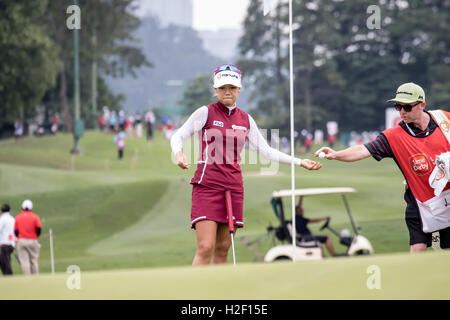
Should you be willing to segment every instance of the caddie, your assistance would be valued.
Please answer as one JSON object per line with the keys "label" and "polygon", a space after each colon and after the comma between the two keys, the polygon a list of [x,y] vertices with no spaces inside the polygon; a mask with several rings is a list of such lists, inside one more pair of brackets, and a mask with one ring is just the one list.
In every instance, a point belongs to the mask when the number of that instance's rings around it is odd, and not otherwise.
{"label": "caddie", "polygon": [[348,162],[361,160],[371,156],[378,161],[384,158],[393,158],[406,180],[406,188],[404,196],[406,203],[405,218],[410,237],[410,252],[416,252],[423,251],[432,244],[432,232],[439,231],[441,248],[450,248],[450,186],[448,182],[449,174],[450,136],[450,113],[443,110],[425,111],[425,91],[418,85],[411,82],[400,85],[397,90],[395,98],[388,100],[388,102],[394,102],[396,110],[400,112],[401,120],[395,127],[383,131],[375,141],[355,146],[339,151],[326,147],[319,149],[315,154],[316,158],[323,151],[327,160],[338,160]]}

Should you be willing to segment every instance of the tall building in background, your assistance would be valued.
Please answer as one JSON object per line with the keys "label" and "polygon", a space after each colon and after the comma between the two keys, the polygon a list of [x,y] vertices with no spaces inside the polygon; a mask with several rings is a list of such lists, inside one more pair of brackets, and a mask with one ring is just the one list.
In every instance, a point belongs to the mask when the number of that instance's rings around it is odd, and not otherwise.
{"label": "tall building in background", "polygon": [[142,1],[142,5],[146,7],[145,8],[146,15],[152,15],[157,17],[163,27],[167,26],[171,24],[192,28],[193,24],[193,5],[192,0],[149,0],[147,1]]}
{"label": "tall building in background", "polygon": [[[193,28],[193,0],[140,0],[140,6],[136,14],[142,17],[151,15],[158,19],[162,28],[166,27],[171,24],[179,26]],[[238,55],[237,48],[237,44],[242,31],[238,29],[230,29],[225,28],[214,31],[206,30],[198,30],[198,35],[203,41],[203,46],[205,50],[225,61],[231,62]]]}

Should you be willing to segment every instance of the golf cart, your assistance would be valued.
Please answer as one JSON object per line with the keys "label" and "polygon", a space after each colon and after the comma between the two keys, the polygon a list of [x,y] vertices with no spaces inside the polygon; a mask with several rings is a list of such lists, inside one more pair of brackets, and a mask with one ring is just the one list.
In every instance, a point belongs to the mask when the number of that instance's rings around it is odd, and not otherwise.
{"label": "golf cart", "polygon": [[[292,260],[294,253],[294,248],[292,244],[292,238],[295,233],[295,260],[301,261],[304,260],[318,260],[323,259],[322,250],[319,243],[313,239],[306,237],[302,237],[296,233],[292,227],[292,221],[286,219],[283,207],[282,198],[291,198],[292,194],[292,190],[282,190],[273,192],[271,203],[274,212],[281,224],[277,227],[269,226],[267,229],[268,233],[273,233],[282,244],[272,247],[266,254],[264,258],[264,262],[269,262],[288,259]],[[339,233],[331,227],[329,218],[321,227],[320,230],[328,229],[339,238],[341,244],[347,247],[345,254],[339,254],[339,256],[347,256],[369,254],[373,254],[374,251],[369,240],[360,234],[360,227],[358,227],[350,211],[345,194],[356,192],[354,188],[309,188],[305,189],[296,189],[293,195],[302,197],[318,195],[341,194],[355,235],[351,236],[349,231],[345,229]]]}

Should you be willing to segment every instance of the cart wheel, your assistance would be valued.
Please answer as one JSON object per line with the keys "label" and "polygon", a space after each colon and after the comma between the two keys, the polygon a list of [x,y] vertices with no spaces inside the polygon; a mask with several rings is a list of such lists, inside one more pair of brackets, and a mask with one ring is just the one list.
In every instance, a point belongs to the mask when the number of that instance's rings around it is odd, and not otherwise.
{"label": "cart wheel", "polygon": [[290,259],[288,256],[280,256],[276,258],[275,259],[274,261],[291,260]]}

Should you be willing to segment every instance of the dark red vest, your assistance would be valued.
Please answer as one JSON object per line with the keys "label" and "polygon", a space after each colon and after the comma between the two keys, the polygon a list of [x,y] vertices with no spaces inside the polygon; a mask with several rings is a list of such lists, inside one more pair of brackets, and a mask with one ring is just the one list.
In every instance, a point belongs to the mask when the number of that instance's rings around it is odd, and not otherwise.
{"label": "dark red vest", "polygon": [[196,172],[191,180],[191,184],[196,183],[220,190],[227,190],[243,192],[243,186],[242,175],[240,165],[241,160],[240,155],[245,143],[250,126],[248,114],[240,109],[236,108],[231,111],[220,102],[216,102],[207,106],[208,110],[208,117],[206,122],[199,134],[199,159]]}

